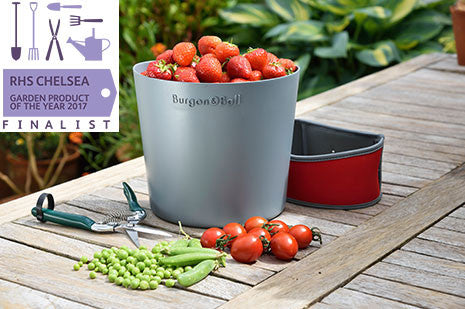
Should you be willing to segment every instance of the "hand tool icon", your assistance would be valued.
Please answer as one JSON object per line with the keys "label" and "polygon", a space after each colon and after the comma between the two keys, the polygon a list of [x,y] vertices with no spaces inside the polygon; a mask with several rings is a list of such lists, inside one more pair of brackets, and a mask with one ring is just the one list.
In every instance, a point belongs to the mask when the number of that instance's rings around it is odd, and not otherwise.
{"label": "hand tool icon", "polygon": [[102,23],[103,21],[103,19],[83,19],[79,16],[75,15],[71,15],[70,18],[70,26],[79,26],[82,22],[91,23]]}
{"label": "hand tool icon", "polygon": [[52,36],[52,38],[49,45],[48,51],[46,56],[46,60],[49,61],[51,53],[53,46],[54,41],[56,44],[60,60],[63,61],[64,58],[63,57],[62,51],[58,40],[57,37],[60,26],[61,20],[59,19],[55,31],[53,28],[51,19],[49,19],[49,25]]}
{"label": "hand tool icon", "polygon": [[33,46],[29,50],[28,60],[39,60],[39,52],[38,48],[35,47],[35,13],[37,9],[38,5],[38,3],[36,2],[30,2],[30,8],[32,12],[32,23],[33,29],[32,33],[33,41]]}
{"label": "hand tool icon", "polygon": [[11,48],[12,59],[17,60],[21,57],[21,47],[18,47],[17,39],[18,35],[18,19],[17,15],[18,5],[21,3],[19,2],[14,2],[12,3],[15,7],[15,46]]}

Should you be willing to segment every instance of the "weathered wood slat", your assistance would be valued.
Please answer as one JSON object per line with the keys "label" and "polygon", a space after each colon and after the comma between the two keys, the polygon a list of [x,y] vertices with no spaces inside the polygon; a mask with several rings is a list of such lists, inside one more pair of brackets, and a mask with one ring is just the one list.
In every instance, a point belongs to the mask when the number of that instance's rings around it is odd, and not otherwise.
{"label": "weathered wood slat", "polygon": [[361,96],[352,96],[336,103],[334,106],[347,109],[356,110],[361,110],[372,113],[381,114],[385,114],[399,117],[433,121],[435,122],[452,123],[462,125],[465,118],[465,111],[445,109],[438,105],[434,107],[417,105],[409,103],[401,103],[389,100],[389,97],[380,98],[374,99]]}
{"label": "weathered wood slat", "polygon": [[419,69],[425,66],[436,62],[447,57],[443,54],[435,54],[433,55],[423,55],[376,73],[364,77],[336,88],[311,97],[301,101],[297,104],[296,112],[296,116],[300,116],[311,111],[326,105],[331,104],[352,95],[358,94],[371,88],[395,79]]}
{"label": "weathered wood slat", "polygon": [[379,262],[366,270],[364,273],[370,275],[391,280],[425,288],[432,289],[437,291],[462,297],[465,297],[465,280],[457,278],[453,278],[446,276],[434,273],[416,269],[383,262]]}
{"label": "weathered wood slat", "polygon": [[9,309],[19,309],[23,308],[38,309],[48,308],[63,309],[88,309],[93,308],[86,305],[42,292],[14,283],[2,280],[0,280],[0,308]]}
{"label": "weathered wood slat", "polygon": [[465,248],[461,247],[454,246],[433,241],[426,240],[418,238],[415,238],[410,241],[401,248],[404,250],[415,252],[440,258],[446,259],[463,263],[465,263]]}
{"label": "weathered wood slat", "polygon": [[395,205],[396,204],[402,200],[403,200],[403,198],[398,196],[387,194],[383,194],[382,198],[378,204],[389,206]]}
{"label": "weathered wood slat", "polygon": [[420,188],[430,183],[432,181],[427,179],[397,174],[398,173],[383,172],[382,175],[382,182],[384,183],[393,184],[397,184],[399,185]]}
{"label": "weathered wood slat", "polygon": [[369,215],[362,214],[351,212],[344,210],[324,209],[301,206],[290,203],[286,203],[285,210],[291,212],[303,215],[327,220],[355,226],[360,224],[372,217]]}
{"label": "weathered wood slat", "polygon": [[259,308],[281,307],[292,308],[299,308],[314,303],[352,278],[367,267],[429,226],[462,203],[465,199],[465,166],[462,166],[422,189],[383,212],[374,217],[310,255],[285,269],[225,304],[224,308],[234,308],[250,305],[252,299],[254,304],[259,304]]}
{"label": "weathered wood slat", "polygon": [[[105,248],[103,247],[92,245],[84,241],[69,238],[43,231],[12,223],[7,223],[0,226],[0,237],[31,246],[49,252],[67,257],[71,259],[78,260],[83,255],[91,257],[95,251],[99,251]],[[191,286],[187,290],[196,292],[222,299],[227,300],[236,296],[246,291],[250,286],[213,276],[209,276],[199,284]],[[72,267],[73,263],[70,262],[67,268],[70,272],[70,276],[72,276]],[[241,270],[240,266],[235,269]]]}
{"label": "weathered wood slat", "polygon": [[465,207],[463,206],[459,208],[450,214],[451,217],[462,218],[460,219],[465,219]]}
{"label": "weathered wood slat", "polygon": [[[465,233],[465,219],[463,219],[452,217],[446,217],[435,225],[436,227],[446,229],[463,233]],[[465,234],[463,236],[465,239]]]}
{"label": "weathered wood slat", "polygon": [[102,275],[93,280],[89,279],[87,270],[75,272],[70,270],[73,260],[5,240],[0,238],[0,270],[0,278],[4,279],[47,293],[100,308],[149,307],[178,308],[182,307],[197,308],[213,308],[225,302],[218,299],[177,289],[170,289],[160,285],[156,291],[136,292],[108,283]]}
{"label": "weathered wood slat", "polygon": [[455,278],[465,279],[465,264],[453,261],[438,258],[416,253],[403,250],[397,250],[383,260],[383,261],[388,263],[412,268],[430,272]]}
{"label": "weathered wood slat", "polygon": [[392,281],[361,274],[354,279],[344,287],[344,288],[393,300],[424,308],[461,308],[465,307],[465,298],[455,296],[427,289],[420,288],[413,286]]}
{"label": "weathered wood slat", "polygon": [[405,197],[413,193],[419,189],[410,187],[403,186],[384,183],[383,183],[381,188],[383,193],[387,193],[403,197]]}
{"label": "weathered wood slat", "polygon": [[462,233],[456,231],[439,228],[433,226],[416,237],[423,239],[439,242],[455,246],[464,247],[465,249],[465,235]]}
{"label": "weathered wood slat", "polygon": [[45,191],[54,195],[56,204],[58,203],[69,200],[86,193],[136,176],[142,175],[145,171],[145,165],[143,157],[141,157],[91,174],[71,181],[54,186],[43,191],[34,193],[24,197],[9,202],[2,205],[3,214],[0,218],[0,223],[12,221],[29,214],[31,208],[36,202],[41,193]]}
{"label": "weathered wood slat", "polygon": [[332,293],[321,301],[321,302],[329,305],[344,308],[417,308],[417,307],[397,302],[384,298],[363,293],[343,288],[340,288]]}
{"label": "weathered wood slat", "polygon": [[[402,80],[399,80],[394,83],[386,84],[359,94],[360,97],[375,99],[380,98],[389,98],[389,101],[412,104],[420,106],[432,107],[439,106],[451,110],[464,111],[465,107],[462,100],[464,94],[451,92],[446,89],[448,87],[455,87],[451,85],[454,83],[458,86],[457,82],[454,82],[450,85],[441,85],[442,90],[438,90],[432,89],[428,84],[428,89],[423,87],[417,88],[412,84],[414,82],[419,83],[420,81],[417,76],[409,76]],[[411,84],[401,85],[400,83],[405,80],[406,81],[411,80]],[[437,71],[434,71],[433,76],[438,77]],[[438,83],[438,79],[433,82]]]}
{"label": "weathered wood slat", "polygon": [[464,80],[465,82],[465,75],[462,73],[444,72],[437,70],[433,70],[429,68],[423,68],[408,75],[405,75],[398,80],[406,79],[417,80],[417,84],[419,87],[424,85],[426,88],[430,84],[434,84],[440,86],[439,92],[464,92],[463,85]]}
{"label": "weathered wood slat", "polygon": [[372,216],[374,216],[389,208],[391,206],[381,204],[381,203],[376,204],[376,205],[365,208],[350,210],[349,212],[364,214]]}
{"label": "weathered wood slat", "polygon": [[458,66],[456,57],[448,57],[443,59],[428,66],[428,68],[436,70],[444,71],[449,72],[454,72],[464,74],[465,72],[465,67],[463,66]]}
{"label": "weathered wood slat", "polygon": [[[445,174],[444,172],[435,171],[430,169],[427,169],[419,167],[408,166],[396,163],[387,162],[383,162],[383,172],[385,171],[402,175],[415,177],[417,178],[431,180],[435,180],[439,178]],[[389,157],[389,155],[386,156]]]}

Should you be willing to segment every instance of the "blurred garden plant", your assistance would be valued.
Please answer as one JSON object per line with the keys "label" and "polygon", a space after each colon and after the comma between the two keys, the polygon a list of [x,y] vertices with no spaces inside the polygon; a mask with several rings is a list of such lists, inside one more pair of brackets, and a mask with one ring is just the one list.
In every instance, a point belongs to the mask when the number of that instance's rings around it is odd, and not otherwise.
{"label": "blurred garden plant", "polygon": [[[8,133],[2,134],[2,139],[0,143],[0,148],[15,158],[26,160],[28,165],[27,170],[26,180],[24,184],[17,184],[6,174],[0,172],[0,179],[4,182],[17,194],[27,194],[31,192],[31,186],[33,179],[36,183],[39,190],[47,188],[56,184],[58,179],[64,168],[69,156],[69,143],[78,145],[82,143],[83,134],[78,132],[74,133]],[[41,174],[39,171],[37,162],[43,160],[51,160],[45,173]]]}
{"label": "blurred garden plant", "polygon": [[302,70],[302,78],[299,90],[299,98],[301,99],[355,79],[397,62],[403,61],[424,53],[445,51],[452,52],[454,47],[449,43],[453,40],[451,29],[451,20],[447,14],[449,5],[455,0],[268,0],[250,4],[246,3],[236,5],[223,9],[220,13],[226,24],[217,30],[229,36],[234,42],[244,48],[264,45],[280,57],[296,59]]}

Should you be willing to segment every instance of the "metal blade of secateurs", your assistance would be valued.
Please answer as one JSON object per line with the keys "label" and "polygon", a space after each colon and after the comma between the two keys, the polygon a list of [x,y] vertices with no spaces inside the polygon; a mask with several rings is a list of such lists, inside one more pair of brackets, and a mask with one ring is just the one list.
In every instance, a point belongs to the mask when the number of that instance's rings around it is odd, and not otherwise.
{"label": "metal blade of secateurs", "polygon": [[162,230],[148,227],[139,225],[135,225],[132,229],[138,232],[143,233],[158,235],[168,237],[173,237],[173,235],[169,233]]}
{"label": "metal blade of secateurs", "polygon": [[131,240],[135,245],[138,249],[140,246],[139,239],[137,231],[132,229],[124,229],[126,233]]}

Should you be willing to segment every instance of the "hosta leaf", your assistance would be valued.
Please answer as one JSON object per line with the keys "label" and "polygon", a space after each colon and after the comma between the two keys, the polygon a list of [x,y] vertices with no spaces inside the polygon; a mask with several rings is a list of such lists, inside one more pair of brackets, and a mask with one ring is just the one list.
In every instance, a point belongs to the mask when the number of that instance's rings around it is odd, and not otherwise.
{"label": "hosta leaf", "polygon": [[416,8],[432,8],[437,6],[440,5],[446,4],[451,5],[455,2],[457,2],[454,0],[419,0],[416,6]]}
{"label": "hosta leaf", "polygon": [[361,50],[356,53],[356,58],[361,62],[370,66],[381,67],[386,66],[390,63],[395,60],[401,60],[396,46],[392,41],[383,41],[377,43],[370,49]]}
{"label": "hosta leaf", "polygon": [[265,38],[273,37],[279,42],[310,42],[326,40],[326,36],[324,33],[324,25],[322,22],[311,20],[306,21],[298,21],[290,23],[281,24],[271,29],[265,34]]}
{"label": "hosta leaf", "polygon": [[311,58],[311,54],[309,53],[302,55],[295,61],[294,61],[297,66],[299,66],[300,70],[300,79],[301,81],[306,71],[309,66]]}
{"label": "hosta leaf", "polygon": [[314,5],[324,11],[329,11],[334,14],[339,15],[347,15],[353,12],[355,9],[367,7],[374,6],[378,4],[379,0],[313,0]]}
{"label": "hosta leaf", "polygon": [[319,74],[312,78],[307,80],[303,80],[299,87],[299,91],[298,100],[301,100],[308,97],[325,91],[335,87],[337,84],[335,80],[331,75],[325,74]]}
{"label": "hosta leaf", "polygon": [[361,8],[354,10],[354,12],[355,16],[359,15],[364,16],[366,16],[378,19],[384,19],[388,18],[392,16],[392,12],[388,9],[384,8],[380,6],[374,6],[370,7]]}
{"label": "hosta leaf", "polygon": [[234,23],[245,24],[253,26],[271,26],[277,24],[279,21],[278,17],[270,11],[268,9],[265,5],[259,4],[239,4],[231,8],[225,9],[220,11],[220,16],[229,22]]}
{"label": "hosta leaf", "polygon": [[406,52],[403,53],[402,57],[402,61],[405,61],[418,56],[422,54],[434,53],[435,52],[440,52],[443,50],[443,46],[439,43],[430,41],[419,45],[415,48]]}
{"label": "hosta leaf", "polygon": [[329,33],[330,31],[330,33],[337,32],[335,33],[343,31],[350,23],[351,19],[349,16],[345,16],[345,17],[339,20],[334,21],[326,23],[326,27]]}
{"label": "hosta leaf", "polygon": [[315,50],[315,55],[322,58],[340,58],[347,57],[347,52],[349,36],[345,30],[344,32],[338,33],[333,36],[332,43],[332,47],[317,47]]}
{"label": "hosta leaf", "polygon": [[273,12],[277,14],[285,20],[287,21],[306,20],[310,19],[310,7],[298,0],[266,0],[267,5]]}
{"label": "hosta leaf", "polygon": [[386,3],[385,7],[390,10],[391,10],[392,14],[388,21],[388,25],[391,25],[401,20],[410,13],[411,13],[415,6],[418,0],[388,0]]}

